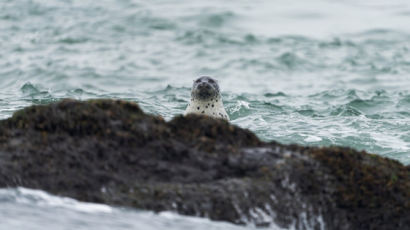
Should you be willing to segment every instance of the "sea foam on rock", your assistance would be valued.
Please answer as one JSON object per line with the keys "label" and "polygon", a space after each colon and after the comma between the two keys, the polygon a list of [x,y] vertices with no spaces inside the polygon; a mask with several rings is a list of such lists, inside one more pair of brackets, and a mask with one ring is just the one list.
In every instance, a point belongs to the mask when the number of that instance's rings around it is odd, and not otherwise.
{"label": "sea foam on rock", "polygon": [[254,224],[258,226],[268,226],[273,223],[283,228],[308,229],[404,229],[410,227],[410,168],[393,160],[347,148],[335,147],[322,148],[261,142],[252,132],[232,125],[225,121],[197,115],[178,116],[168,122],[160,117],[146,114],[135,103],[117,100],[94,100],[86,101],[64,100],[50,105],[32,106],[16,112],[11,118],[0,121],[0,187],[24,187],[44,190],[58,195],[71,197],[83,201],[102,203],[156,211],[174,211],[181,214],[205,217],[215,220],[228,221],[237,224]]}

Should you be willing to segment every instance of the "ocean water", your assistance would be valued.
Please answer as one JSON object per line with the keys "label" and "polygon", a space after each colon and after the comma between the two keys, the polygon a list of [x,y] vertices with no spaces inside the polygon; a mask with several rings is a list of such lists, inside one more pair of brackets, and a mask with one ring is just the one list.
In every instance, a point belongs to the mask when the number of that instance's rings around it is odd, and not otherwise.
{"label": "ocean water", "polygon": [[[183,229],[198,230],[255,230],[258,228],[238,226],[222,222],[216,222],[203,218],[181,216],[170,212],[165,212],[158,214],[152,212],[142,211],[117,207],[111,207],[106,205],[81,202],[68,198],[56,197],[42,191],[20,188],[14,189],[0,189],[0,210],[1,224],[0,229],[9,230],[19,229],[30,230],[42,230],[46,229],[59,230],[73,230],[71,229],[86,230],[94,229],[103,230],[113,230],[122,229],[143,230],[160,229],[179,230]],[[272,227],[275,229],[280,230],[280,228]]]}
{"label": "ocean water", "polygon": [[[252,130],[263,140],[317,146],[342,145],[396,159],[405,164],[410,163],[410,2],[403,0],[311,0],[307,1],[289,0],[229,0],[225,1],[181,0],[100,0],[0,0],[0,120],[10,117],[14,111],[35,104],[46,104],[65,98],[87,99],[94,98],[117,98],[138,102],[147,113],[160,115],[168,119],[183,112],[189,100],[191,83],[197,76],[208,75],[218,79],[223,95],[224,104],[233,124]],[[42,205],[30,199],[25,203],[18,200],[27,198],[14,189],[2,189],[0,193],[0,219],[9,218],[5,225],[0,225],[0,229],[25,229],[31,225],[41,229],[42,223],[50,224],[52,229],[92,229],[96,226],[103,229],[111,224],[117,229],[176,229],[243,229],[236,226],[179,216],[155,215],[151,213],[112,207],[110,213],[95,211],[83,216],[82,210]],[[161,225],[147,225],[151,219],[157,220]],[[111,223],[100,216],[111,217]],[[54,225],[50,219],[58,220]]]}

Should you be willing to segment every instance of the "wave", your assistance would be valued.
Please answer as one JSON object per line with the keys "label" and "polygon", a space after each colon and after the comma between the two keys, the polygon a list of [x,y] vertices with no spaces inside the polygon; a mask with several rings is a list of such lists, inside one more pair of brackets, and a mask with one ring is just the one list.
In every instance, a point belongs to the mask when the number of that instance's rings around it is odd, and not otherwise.
{"label": "wave", "polygon": [[112,212],[113,210],[110,206],[101,204],[90,203],[84,202],[80,202],[70,198],[64,197],[58,197],[50,194],[41,190],[37,190],[20,187],[13,189],[0,189],[0,203],[13,203],[33,205],[43,207],[63,208],[78,211],[80,212],[95,213],[101,212],[108,213]]}
{"label": "wave", "polygon": [[[149,211],[144,211],[127,208],[113,207],[107,205],[83,202],[78,201],[70,198],[51,195],[41,190],[36,190],[25,188],[10,188],[6,189],[0,189],[0,219],[2,219],[2,228],[19,230],[28,229],[38,230],[43,229],[77,229],[81,224],[81,229],[96,229],[107,230],[111,229],[132,230],[138,229],[151,230],[158,230],[162,229],[179,230],[183,229],[202,230],[210,229],[219,230],[251,230],[256,228],[249,226],[245,227],[239,226],[224,222],[212,221],[206,218],[192,217],[185,216],[169,212],[161,212],[157,214]],[[282,230],[278,227],[272,226],[271,230]]]}

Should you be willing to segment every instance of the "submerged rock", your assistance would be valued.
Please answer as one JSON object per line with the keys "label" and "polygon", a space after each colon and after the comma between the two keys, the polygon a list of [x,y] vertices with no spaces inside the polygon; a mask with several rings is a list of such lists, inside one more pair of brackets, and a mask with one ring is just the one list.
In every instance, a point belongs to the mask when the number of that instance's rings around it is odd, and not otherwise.
{"label": "submerged rock", "polygon": [[276,225],[284,228],[307,229],[407,229],[410,225],[410,169],[396,161],[346,148],[335,147],[325,148],[307,147],[262,142],[251,132],[232,125],[225,121],[197,115],[179,116],[168,122],[159,117],[145,114],[135,103],[110,100],[93,100],[85,102],[70,100],[64,100],[58,103],[42,106],[34,106],[18,111],[9,119],[0,121],[0,187],[14,187],[19,186],[45,190],[54,194],[72,197],[82,201],[96,202],[156,211],[170,210],[181,214],[198,216],[240,224],[254,224],[260,226]]}

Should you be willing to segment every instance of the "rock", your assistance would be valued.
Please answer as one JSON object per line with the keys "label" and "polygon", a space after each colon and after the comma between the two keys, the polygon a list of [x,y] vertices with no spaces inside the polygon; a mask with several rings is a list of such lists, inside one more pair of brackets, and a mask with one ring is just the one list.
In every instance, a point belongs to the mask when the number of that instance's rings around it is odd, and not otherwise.
{"label": "rock", "polygon": [[65,100],[54,104],[28,107],[15,113],[10,119],[0,121],[0,187],[24,187],[44,190],[54,194],[71,197],[83,201],[103,203],[156,211],[170,210],[181,214],[205,217],[215,220],[228,221],[237,224],[254,224],[258,226],[268,226],[272,224],[285,228],[306,229],[407,229],[410,225],[410,168],[393,160],[347,148],[336,147],[320,148],[262,142],[251,132],[232,125],[225,121],[197,115],[179,116],[168,122],[159,117],[145,114],[135,103],[111,100],[93,100],[85,102],[70,100]]}

